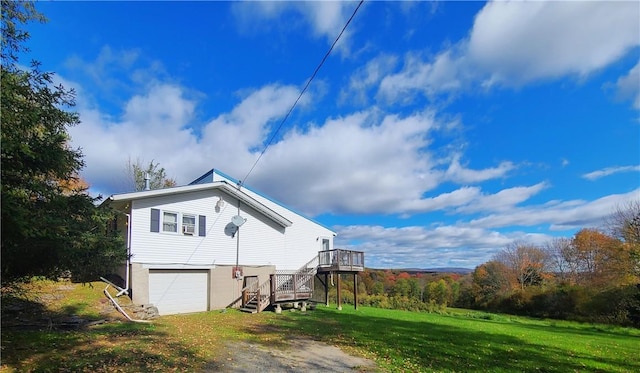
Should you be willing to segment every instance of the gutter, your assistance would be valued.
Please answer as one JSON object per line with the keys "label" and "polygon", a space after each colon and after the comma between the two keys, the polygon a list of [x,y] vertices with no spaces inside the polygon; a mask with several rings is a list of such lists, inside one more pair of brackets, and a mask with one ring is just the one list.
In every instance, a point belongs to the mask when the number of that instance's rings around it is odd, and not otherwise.
{"label": "gutter", "polygon": [[120,290],[116,295],[116,298],[124,294],[129,295],[130,281],[130,268],[131,264],[130,260],[131,256],[131,215],[127,213],[123,213],[127,216],[127,243],[126,247],[127,251],[127,255],[125,273],[125,288]]}

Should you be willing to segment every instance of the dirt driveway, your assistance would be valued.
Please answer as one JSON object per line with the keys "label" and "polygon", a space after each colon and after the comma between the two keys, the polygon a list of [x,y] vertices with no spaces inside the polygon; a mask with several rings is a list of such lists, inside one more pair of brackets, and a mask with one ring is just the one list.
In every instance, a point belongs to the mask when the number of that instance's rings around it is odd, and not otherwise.
{"label": "dirt driveway", "polygon": [[324,343],[304,338],[295,338],[290,340],[286,348],[276,347],[272,348],[259,344],[247,342],[235,342],[227,345],[226,356],[221,357],[219,361],[210,364],[204,371],[209,372],[251,373],[260,372],[377,372],[376,364],[369,360],[349,355],[338,348]]}

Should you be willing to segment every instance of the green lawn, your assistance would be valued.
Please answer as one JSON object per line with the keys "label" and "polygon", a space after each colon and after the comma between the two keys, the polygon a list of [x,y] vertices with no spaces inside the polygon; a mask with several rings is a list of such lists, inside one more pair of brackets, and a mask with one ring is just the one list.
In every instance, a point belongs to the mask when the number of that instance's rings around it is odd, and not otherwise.
{"label": "green lawn", "polygon": [[207,366],[220,366],[231,359],[225,348],[225,343],[237,340],[249,340],[276,348],[286,345],[286,339],[293,335],[304,335],[336,345],[349,352],[375,360],[382,371],[399,372],[472,372],[512,372],[529,371],[552,372],[640,372],[640,330],[597,325],[555,321],[544,321],[454,309],[445,315],[386,310],[362,307],[355,311],[347,305],[342,311],[322,306],[306,313],[285,311],[280,316],[270,311],[252,315],[230,310],[162,317],[151,325],[122,322],[99,325],[80,330],[66,331],[44,328],[18,328],[10,325],[13,317],[37,320],[43,316],[54,319],[74,313],[89,320],[104,317],[103,283],[95,283],[93,287],[64,285],[65,290],[55,293],[65,295],[55,297],[43,306],[37,301],[59,284],[44,284],[27,298],[31,313],[23,312],[16,316],[15,309],[5,312],[13,302],[3,297],[2,360],[0,372],[78,372],[136,372],[201,371]]}
{"label": "green lawn", "polygon": [[289,313],[282,317],[271,320],[274,324],[297,333],[303,333],[353,351],[375,360],[384,371],[428,372],[432,371],[463,372],[478,371],[505,372],[528,371],[551,372],[640,372],[640,330],[589,324],[555,321],[546,321],[458,310],[445,315],[379,309],[362,307],[357,310],[347,307],[340,311],[330,307],[321,307],[314,311],[306,313]]}

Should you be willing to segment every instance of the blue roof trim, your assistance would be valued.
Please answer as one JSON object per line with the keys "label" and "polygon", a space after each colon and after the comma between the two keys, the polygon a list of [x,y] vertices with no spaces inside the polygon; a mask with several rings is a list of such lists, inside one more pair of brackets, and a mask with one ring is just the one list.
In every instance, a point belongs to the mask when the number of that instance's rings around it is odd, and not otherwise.
{"label": "blue roof trim", "polygon": [[[269,201],[289,210],[322,227],[336,234],[336,232],[332,229],[321,223],[280,202],[249,187],[242,183],[242,188],[245,188],[261,197],[266,199]],[[237,185],[240,184],[240,180],[232,177],[216,169],[212,169],[192,182],[188,185],[201,184],[214,181],[213,175],[216,174],[231,181]],[[205,181],[209,178],[209,181]]]}
{"label": "blue roof trim", "polygon": [[[240,184],[241,181],[222,172],[216,169],[213,169],[212,171],[217,174],[231,181],[237,185]],[[248,188],[246,188],[253,192],[262,196],[259,192],[252,190],[254,189]],[[269,198],[265,196],[264,196],[262,197]],[[244,188],[244,183],[243,186]],[[274,202],[276,201],[271,201]]]}

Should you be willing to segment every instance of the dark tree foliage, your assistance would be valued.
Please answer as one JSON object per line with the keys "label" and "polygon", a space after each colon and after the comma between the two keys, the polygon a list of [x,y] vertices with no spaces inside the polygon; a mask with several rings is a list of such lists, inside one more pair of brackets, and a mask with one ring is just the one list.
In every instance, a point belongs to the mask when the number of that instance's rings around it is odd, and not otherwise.
{"label": "dark tree foliage", "polygon": [[77,113],[64,110],[74,106],[74,92],[53,85],[52,74],[40,71],[38,62],[32,62],[29,70],[23,70],[18,67],[19,54],[28,50],[23,46],[29,35],[17,26],[33,20],[44,21],[44,17],[36,11],[32,3],[2,0],[2,55],[0,116],[1,122],[1,173],[2,259],[1,270],[3,283],[31,276],[55,277],[68,272],[81,281],[96,279],[97,275],[107,273],[126,258],[126,251],[116,233],[107,229],[114,216],[112,211],[95,207],[96,200],[83,191],[65,192],[64,184],[73,179],[84,165],[80,149],[70,149],[67,128],[80,122]]}

